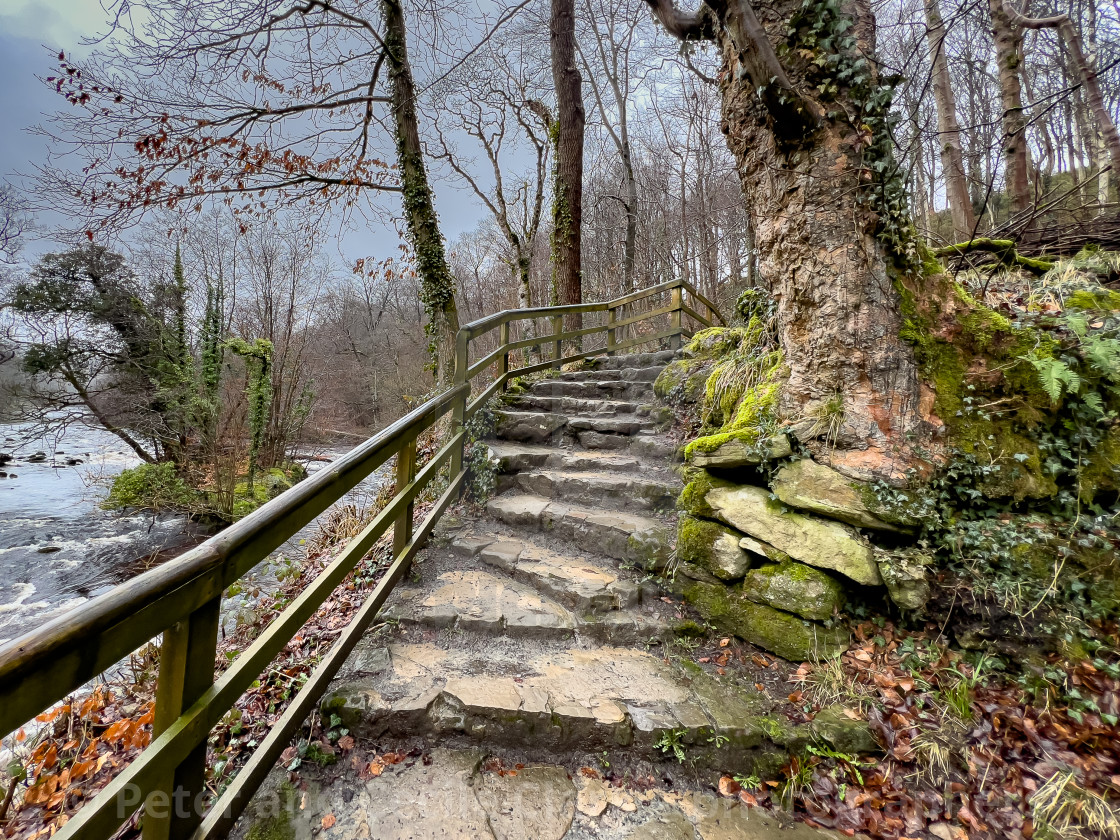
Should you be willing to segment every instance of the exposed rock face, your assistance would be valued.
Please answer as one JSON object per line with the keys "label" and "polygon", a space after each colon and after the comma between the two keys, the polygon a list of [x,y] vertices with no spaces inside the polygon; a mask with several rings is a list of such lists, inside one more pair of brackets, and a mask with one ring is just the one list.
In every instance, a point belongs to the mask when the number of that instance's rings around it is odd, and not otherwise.
{"label": "exposed rock face", "polygon": [[733,487],[714,486],[705,493],[703,501],[717,519],[784,552],[796,560],[816,567],[834,570],[863,585],[882,585],[883,581],[869,545],[860,539],[858,533],[848,526],[784,510],[781,504],[772,500],[767,490],[751,486]]}
{"label": "exposed rock face", "polygon": [[871,508],[866,500],[870,494],[867,485],[849,478],[828,467],[808,459],[802,459],[785,465],[779,470],[771,484],[771,488],[781,501],[792,507],[818,514],[859,527],[881,530],[897,531],[902,529],[881,519]]}
{"label": "exposed rock face", "polygon": [[689,455],[689,463],[696,467],[728,469],[757,465],[766,460],[776,460],[790,456],[792,452],[787,435],[779,434],[754,444],[740,437],[731,436],[723,443],[708,452],[692,449]]}
{"label": "exposed rock face", "polygon": [[753,602],[764,604],[814,620],[824,620],[829,618],[844,604],[843,584],[826,573],[812,567],[791,560],[780,564],[768,564],[748,572],[743,585],[743,594]]}
{"label": "exposed rock face", "polygon": [[931,590],[928,578],[928,567],[932,561],[927,555],[916,549],[906,549],[890,552],[879,550],[876,554],[876,559],[880,572],[892,601],[904,610],[921,610],[931,597]]}
{"label": "exposed rock face", "polygon": [[743,593],[719,584],[697,582],[689,582],[684,591],[684,595],[717,629],[735,635],[791,661],[802,661],[839,655],[848,645],[850,638],[845,628],[829,628],[767,605],[753,602]]}
{"label": "exposed rock face", "polygon": [[742,578],[751,565],[751,555],[740,546],[740,535],[728,527],[682,514],[678,527],[677,556],[682,562],[697,566],[720,580],[731,581]]}

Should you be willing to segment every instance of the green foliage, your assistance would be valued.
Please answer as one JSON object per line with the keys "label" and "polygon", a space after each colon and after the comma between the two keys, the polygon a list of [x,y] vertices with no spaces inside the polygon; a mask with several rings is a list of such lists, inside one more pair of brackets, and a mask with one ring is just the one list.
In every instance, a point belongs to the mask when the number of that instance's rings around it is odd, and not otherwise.
{"label": "green foliage", "polygon": [[247,482],[249,491],[252,491],[260,451],[267,428],[273,395],[271,371],[273,344],[265,339],[258,339],[252,344],[234,336],[225,343],[226,347],[246,361],[246,394],[249,404],[250,450]]}
{"label": "green foliage", "polygon": [[199,505],[200,495],[189,488],[177,473],[174,464],[166,462],[158,464],[144,464],[121,472],[113,481],[108,496],[101,505],[106,510],[121,510],[129,508],[140,508],[157,511],[169,509],[194,509]]}
{"label": "green foliage", "polygon": [[684,763],[686,756],[685,747],[683,741],[684,736],[687,734],[687,730],[681,729],[664,730],[654,746],[664,754],[672,753],[677,759],[679,763]]}
{"label": "green foliage", "polygon": [[891,107],[898,77],[882,77],[860,48],[854,32],[852,20],[843,14],[841,0],[803,0],[800,8],[791,16],[787,26],[787,40],[779,46],[786,58],[803,62],[807,82],[815,86],[825,109],[827,119],[847,122],[862,138],[860,167],[866,178],[859,197],[860,203],[876,213],[876,235],[903,273],[915,272],[920,266],[918,241],[910,218],[905,176],[894,158],[892,132],[900,117]]}
{"label": "green foliage", "polygon": [[489,448],[480,441],[493,432],[497,423],[496,411],[502,406],[502,399],[495,397],[477,411],[465,425],[466,435],[466,454],[465,463],[467,471],[466,489],[470,498],[479,504],[484,504],[497,489],[497,467],[490,457]]}

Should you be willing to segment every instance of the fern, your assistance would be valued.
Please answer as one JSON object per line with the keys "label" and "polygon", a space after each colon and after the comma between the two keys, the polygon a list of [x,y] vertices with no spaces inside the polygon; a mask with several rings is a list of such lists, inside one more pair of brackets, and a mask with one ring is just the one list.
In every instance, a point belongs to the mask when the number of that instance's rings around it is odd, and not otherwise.
{"label": "fern", "polygon": [[1081,380],[1077,373],[1067,365],[1064,361],[1047,356],[1041,356],[1033,353],[1019,358],[1030,363],[1036,370],[1039,376],[1040,384],[1052,403],[1057,403],[1065,392],[1076,394],[1080,390]]}
{"label": "fern", "polygon": [[1089,335],[1082,342],[1081,350],[1083,355],[1097,373],[1111,382],[1120,382],[1120,340],[1113,338],[1105,338]]}
{"label": "fern", "polygon": [[1099,393],[1092,391],[1088,391],[1082,398],[1084,403],[1099,417],[1104,417],[1105,412],[1103,401]]}

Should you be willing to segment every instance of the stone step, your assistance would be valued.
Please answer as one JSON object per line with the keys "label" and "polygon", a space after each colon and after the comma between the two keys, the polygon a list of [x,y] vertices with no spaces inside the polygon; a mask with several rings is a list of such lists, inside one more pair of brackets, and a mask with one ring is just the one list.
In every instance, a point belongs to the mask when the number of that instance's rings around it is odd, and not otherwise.
{"label": "stone step", "polygon": [[526,765],[518,754],[504,756],[474,745],[451,749],[437,742],[425,744],[421,754],[393,753],[394,762],[378,764],[378,774],[339,773],[337,766],[321,767],[309,762],[300,766],[300,784],[314,794],[296,794],[285,766],[274,768],[232,831],[232,840],[286,837],[346,840],[633,840],[848,840],[841,832],[813,828],[803,822],[787,825],[789,817],[741,803],[738,798],[720,797],[694,779],[678,778],[670,789],[613,783],[594,773],[579,773],[534,753]]}
{"label": "stone step", "polygon": [[586,399],[558,396],[544,396],[533,394],[528,394],[510,399],[508,404],[511,409],[525,411],[539,411],[552,412],[569,415],[602,416],[613,416],[623,414],[637,414],[644,404],[625,401],[598,399]]}
{"label": "stone step", "polygon": [[567,471],[578,470],[609,470],[614,473],[639,471],[643,465],[642,460],[634,454],[559,448],[558,446],[487,440],[486,444],[493,458],[497,460],[499,472],[513,474],[537,468],[562,469]]}
{"label": "stone step", "polygon": [[[403,588],[395,593],[384,615],[405,624],[435,629],[452,628],[478,635],[557,640],[577,637],[617,644],[645,643],[653,639],[667,641],[672,633],[671,627],[653,614],[644,613],[630,606],[613,609],[598,599],[590,573],[584,573],[582,598],[605,608],[580,614],[573,611],[527,584],[487,570],[447,571],[439,575],[431,589]],[[524,574],[542,585],[551,584],[559,593],[564,582],[558,578],[547,581],[547,566],[527,560],[513,564],[522,566]],[[637,599],[640,590],[636,585],[617,580],[605,586],[606,594],[617,602]],[[486,553],[493,559],[506,559],[504,547]],[[573,583],[579,575],[572,573],[566,577]]]}
{"label": "stone step", "polygon": [[673,507],[681,489],[680,482],[633,474],[600,471],[554,470],[545,469],[519,473],[515,485],[525,492],[541,496],[568,500],[586,504],[593,502],[602,509],[615,508],[665,509]]}
{"label": "stone step", "polygon": [[570,550],[558,551],[522,536],[482,531],[473,527],[451,540],[450,549],[459,556],[469,559],[477,558],[480,563],[499,570],[558,602],[581,613],[603,613],[636,605],[642,598],[642,588],[638,583],[624,579],[614,566]]}
{"label": "stone step", "polygon": [[513,526],[527,527],[549,532],[590,552],[637,564],[645,569],[655,571],[664,568],[670,554],[672,529],[657,519],[632,513],[597,509],[570,504],[536,495],[515,493],[502,495],[490,500],[486,506],[487,512],[501,521]]}
{"label": "stone step", "polygon": [[703,671],[688,674],[643,650],[627,647],[582,648],[541,644],[535,640],[479,639],[471,645],[448,643],[450,648],[401,640],[387,645],[372,638],[361,643],[322,702],[324,713],[338,715],[351,733],[360,738],[429,736],[500,747],[531,747],[534,751],[575,749],[584,754],[624,746],[631,757],[665,758],[657,743],[667,736],[684,749],[693,767],[721,769],[729,766],[745,774],[756,772],[770,779],[787,759],[789,749],[809,743],[809,728],[766,717],[775,703],[751,685],[725,685]]}
{"label": "stone step", "polygon": [[[559,413],[524,411],[498,411],[495,434],[499,439],[532,443],[542,443],[566,430],[578,437],[587,432],[620,436],[629,436],[645,431],[652,431],[657,427],[656,421],[630,414],[614,416],[571,416]],[[611,447],[593,447],[598,448],[615,448]]]}
{"label": "stone step", "polygon": [[600,380],[573,382],[550,380],[536,383],[532,386],[531,391],[534,395],[604,400],[648,401],[653,399],[652,381],[642,381]]}
{"label": "stone step", "polygon": [[603,368],[599,367],[589,370],[567,371],[548,377],[552,381],[578,382],[593,381],[613,381],[636,382],[644,381],[653,382],[663,369],[663,365],[651,366],[630,366],[619,368]]}
{"label": "stone step", "polygon": [[598,356],[588,360],[588,365],[603,371],[666,365],[677,357],[679,351],[666,350],[647,353],[607,356]]}

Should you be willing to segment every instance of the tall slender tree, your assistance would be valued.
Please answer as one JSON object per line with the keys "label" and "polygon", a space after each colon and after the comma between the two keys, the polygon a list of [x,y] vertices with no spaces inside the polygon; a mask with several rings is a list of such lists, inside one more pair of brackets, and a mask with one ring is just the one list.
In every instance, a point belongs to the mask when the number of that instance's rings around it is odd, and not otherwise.
{"label": "tall slender tree", "polygon": [[[582,79],[577,62],[575,16],[575,0],[552,0],[549,20],[551,63],[556,96],[556,110],[553,134],[555,138],[555,170],[553,206],[553,296],[559,304],[574,304],[582,302],[581,269],[581,240],[585,112],[582,94]],[[569,326],[578,325],[580,318],[569,319]]]}

